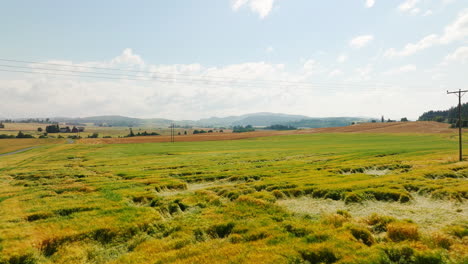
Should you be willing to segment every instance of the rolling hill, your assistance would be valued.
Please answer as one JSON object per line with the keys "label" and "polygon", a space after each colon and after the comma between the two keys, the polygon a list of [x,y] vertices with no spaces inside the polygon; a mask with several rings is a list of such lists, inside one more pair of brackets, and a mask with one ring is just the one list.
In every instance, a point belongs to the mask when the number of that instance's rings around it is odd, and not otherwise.
{"label": "rolling hill", "polygon": [[296,127],[310,128],[333,127],[347,126],[355,122],[367,122],[371,118],[355,117],[338,117],[316,118],[300,115],[291,115],[287,114],[262,112],[237,116],[219,117],[214,117],[197,120],[174,120],[159,118],[154,118],[144,119],[121,116],[117,115],[101,116],[96,116],[80,118],[59,117],[50,119],[57,122],[76,123],[92,123],[96,125],[114,126],[135,127],[141,126],[150,127],[166,127],[173,123],[179,126],[208,127],[222,127],[243,126],[250,125],[258,127],[262,127],[279,124],[284,125],[290,125]]}

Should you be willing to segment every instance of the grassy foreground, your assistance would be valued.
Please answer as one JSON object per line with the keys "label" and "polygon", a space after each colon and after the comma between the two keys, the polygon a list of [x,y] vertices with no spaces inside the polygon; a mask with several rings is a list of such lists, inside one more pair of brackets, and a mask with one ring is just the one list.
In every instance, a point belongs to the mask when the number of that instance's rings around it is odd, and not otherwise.
{"label": "grassy foreground", "polygon": [[[105,145],[52,145],[0,158],[0,263],[468,263],[468,224],[466,203],[468,196],[468,162],[456,162],[457,141],[449,135],[314,134],[231,141]],[[461,221],[431,220],[438,225],[428,226],[415,219],[403,219],[391,216],[394,206],[416,207],[420,198],[447,205]],[[373,207],[367,208],[369,214],[356,216],[347,209],[374,203],[389,210],[375,214]],[[288,201],[303,202],[308,209],[304,214],[285,206]],[[314,206],[323,203],[337,202],[336,211],[325,213]]]}

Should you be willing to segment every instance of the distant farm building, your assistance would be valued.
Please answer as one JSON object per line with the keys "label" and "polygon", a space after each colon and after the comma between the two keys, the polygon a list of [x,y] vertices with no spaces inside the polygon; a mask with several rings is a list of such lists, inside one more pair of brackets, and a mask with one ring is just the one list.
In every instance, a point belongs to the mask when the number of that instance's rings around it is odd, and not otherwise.
{"label": "distant farm building", "polygon": [[73,133],[84,132],[84,129],[86,128],[82,127],[72,127],[74,128],[70,131]]}

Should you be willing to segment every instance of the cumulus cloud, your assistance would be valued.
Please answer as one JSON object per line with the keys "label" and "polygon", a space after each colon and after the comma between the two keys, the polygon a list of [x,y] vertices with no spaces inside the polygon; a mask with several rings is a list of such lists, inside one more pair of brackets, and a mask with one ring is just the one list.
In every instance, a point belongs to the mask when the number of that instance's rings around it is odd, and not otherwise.
{"label": "cumulus cloud", "polygon": [[343,73],[341,70],[337,69],[336,69],[332,71],[327,75],[330,77],[334,77],[342,75]]}
{"label": "cumulus cloud", "polygon": [[367,66],[357,68],[355,71],[357,75],[356,77],[355,75],[355,79],[359,81],[360,80],[369,80],[373,71],[373,66],[371,65],[365,65]]}
{"label": "cumulus cloud", "polygon": [[366,46],[371,42],[373,41],[374,37],[371,35],[361,35],[363,36],[358,36],[349,41],[349,45],[354,48],[358,49],[362,48]]}
{"label": "cumulus cloud", "polygon": [[252,12],[254,12],[258,14],[262,19],[269,15],[273,8],[275,0],[232,0],[231,5],[232,8],[235,12],[244,6],[248,6]]}
{"label": "cumulus cloud", "polygon": [[137,65],[144,65],[144,62],[142,58],[138,55],[134,54],[132,49],[128,48],[126,49],[124,49],[123,53],[119,56],[118,56],[111,61],[111,64],[127,64],[132,66]]}
{"label": "cumulus cloud", "polygon": [[[110,79],[85,78],[78,76],[56,76],[44,74],[0,73],[0,84],[3,99],[0,108],[3,117],[48,117],[61,116],[80,117],[98,115],[121,115],[139,117],[160,117],[174,119],[196,119],[214,116],[225,116],[256,112],[280,112],[313,116],[372,116],[376,110],[395,115],[414,113],[413,118],[417,118],[417,110],[426,111],[428,106],[413,103],[409,92],[401,93],[396,92],[387,86],[379,91],[379,85],[372,82],[375,71],[373,65],[365,65],[352,72],[346,72],[338,68],[330,68],[318,61],[311,59],[302,61],[302,67],[291,69],[283,64],[266,63],[261,61],[215,66],[208,66],[201,64],[153,64],[143,60],[142,56],[128,50],[114,58],[104,61],[69,62],[60,60],[54,62],[73,66],[46,66],[55,69],[72,69],[88,73],[107,72],[103,70],[84,68],[83,66],[129,69],[133,69],[139,72],[124,72]],[[439,94],[435,93],[434,101],[427,100],[429,105],[440,101]],[[400,107],[395,107],[395,102],[399,102]],[[106,71],[115,73],[121,71]]]}
{"label": "cumulus cloud", "polygon": [[[230,115],[241,112],[278,111],[275,106],[282,105],[288,108],[295,105],[295,99],[302,96],[304,89],[286,83],[303,81],[307,76],[304,71],[314,72],[317,65],[312,61],[307,61],[304,65],[304,69],[294,72],[287,71],[285,65],[262,62],[254,62],[226,65],[219,67],[209,67],[199,64],[156,65],[145,63],[141,57],[127,48],[122,54],[108,61],[95,61],[75,63],[58,60],[44,61],[44,63],[57,63],[71,66],[57,66],[47,65],[51,74],[60,70],[77,72],[63,72],[64,76],[59,76],[44,74],[9,74],[7,79],[5,74],[0,74],[0,84],[4,101],[0,106],[2,116],[16,117],[25,116],[84,116],[113,114],[144,117],[160,117],[184,119],[196,119],[202,117]],[[135,69],[139,72],[113,71],[83,67],[83,66],[128,69]],[[112,78],[84,78],[87,74]],[[98,72],[111,73],[118,75],[98,75]],[[36,68],[35,72],[45,72]],[[277,81],[288,81],[283,84]]]}
{"label": "cumulus cloud", "polygon": [[348,59],[347,55],[343,54],[341,54],[337,59],[337,60],[339,63],[343,63]]}
{"label": "cumulus cloud", "polygon": [[453,62],[458,62],[463,63],[463,64],[468,62],[468,46],[464,46],[466,47],[460,47],[450,54],[445,57],[444,62],[446,64]]}
{"label": "cumulus cloud", "polygon": [[415,65],[409,64],[410,65],[405,65],[398,68],[392,69],[384,73],[386,75],[395,75],[412,72],[417,70],[417,68]]}
{"label": "cumulus cloud", "polygon": [[375,0],[366,0],[365,4],[366,8],[370,8],[374,6],[375,4]]}
{"label": "cumulus cloud", "polygon": [[428,10],[422,15],[425,16],[430,16],[434,13],[433,12],[432,10]]}
{"label": "cumulus cloud", "polygon": [[398,10],[402,12],[413,12],[414,14],[414,10],[418,10],[416,13],[420,11],[416,6],[419,2],[419,0],[405,0],[403,3],[398,6]]}
{"label": "cumulus cloud", "polygon": [[385,57],[402,57],[412,55],[418,52],[431,47],[439,45],[444,45],[449,44],[456,41],[461,40],[468,36],[468,9],[464,9],[458,16],[450,25],[446,26],[443,33],[439,35],[437,34],[432,34],[425,37],[415,43],[408,43],[405,47],[400,50],[394,48],[388,49],[385,53]]}

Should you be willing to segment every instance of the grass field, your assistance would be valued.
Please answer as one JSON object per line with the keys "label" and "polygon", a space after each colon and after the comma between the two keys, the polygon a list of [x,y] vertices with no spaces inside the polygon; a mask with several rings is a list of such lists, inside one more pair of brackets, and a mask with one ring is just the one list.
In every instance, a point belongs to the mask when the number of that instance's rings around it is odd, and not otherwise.
{"label": "grass field", "polygon": [[0,139],[0,154],[6,153],[22,149],[44,145],[56,144],[60,144],[65,142],[65,140],[61,139]]}
{"label": "grass field", "polygon": [[[84,132],[76,133],[57,133],[49,134],[49,136],[57,138],[59,136],[65,137],[72,136],[82,136],[80,137],[85,138],[97,132],[100,138],[105,136],[114,138],[123,137],[129,135],[130,131],[129,127],[101,127],[90,124],[86,124]],[[5,127],[0,129],[0,134],[17,135],[19,131],[38,137],[44,134],[47,124],[35,123],[4,123]],[[170,128],[162,127],[158,128],[152,127],[132,127],[135,134],[139,132],[142,133],[145,131],[149,133],[155,132],[166,137],[171,134]],[[217,129],[209,128],[194,128],[190,129],[180,128],[175,128],[175,132],[183,135],[185,131],[190,135],[193,134],[193,130],[198,129],[210,130],[211,129],[218,131]],[[73,126],[60,124],[60,127],[67,127],[73,128]],[[38,132],[37,128],[42,128],[43,132]],[[224,129],[224,131],[229,132],[233,130],[228,129]]]}
{"label": "grass field", "polygon": [[231,141],[121,144],[58,144],[0,158],[0,263],[468,263],[468,258],[468,184],[468,162],[457,162],[457,141],[453,134],[309,134],[257,138]]}

